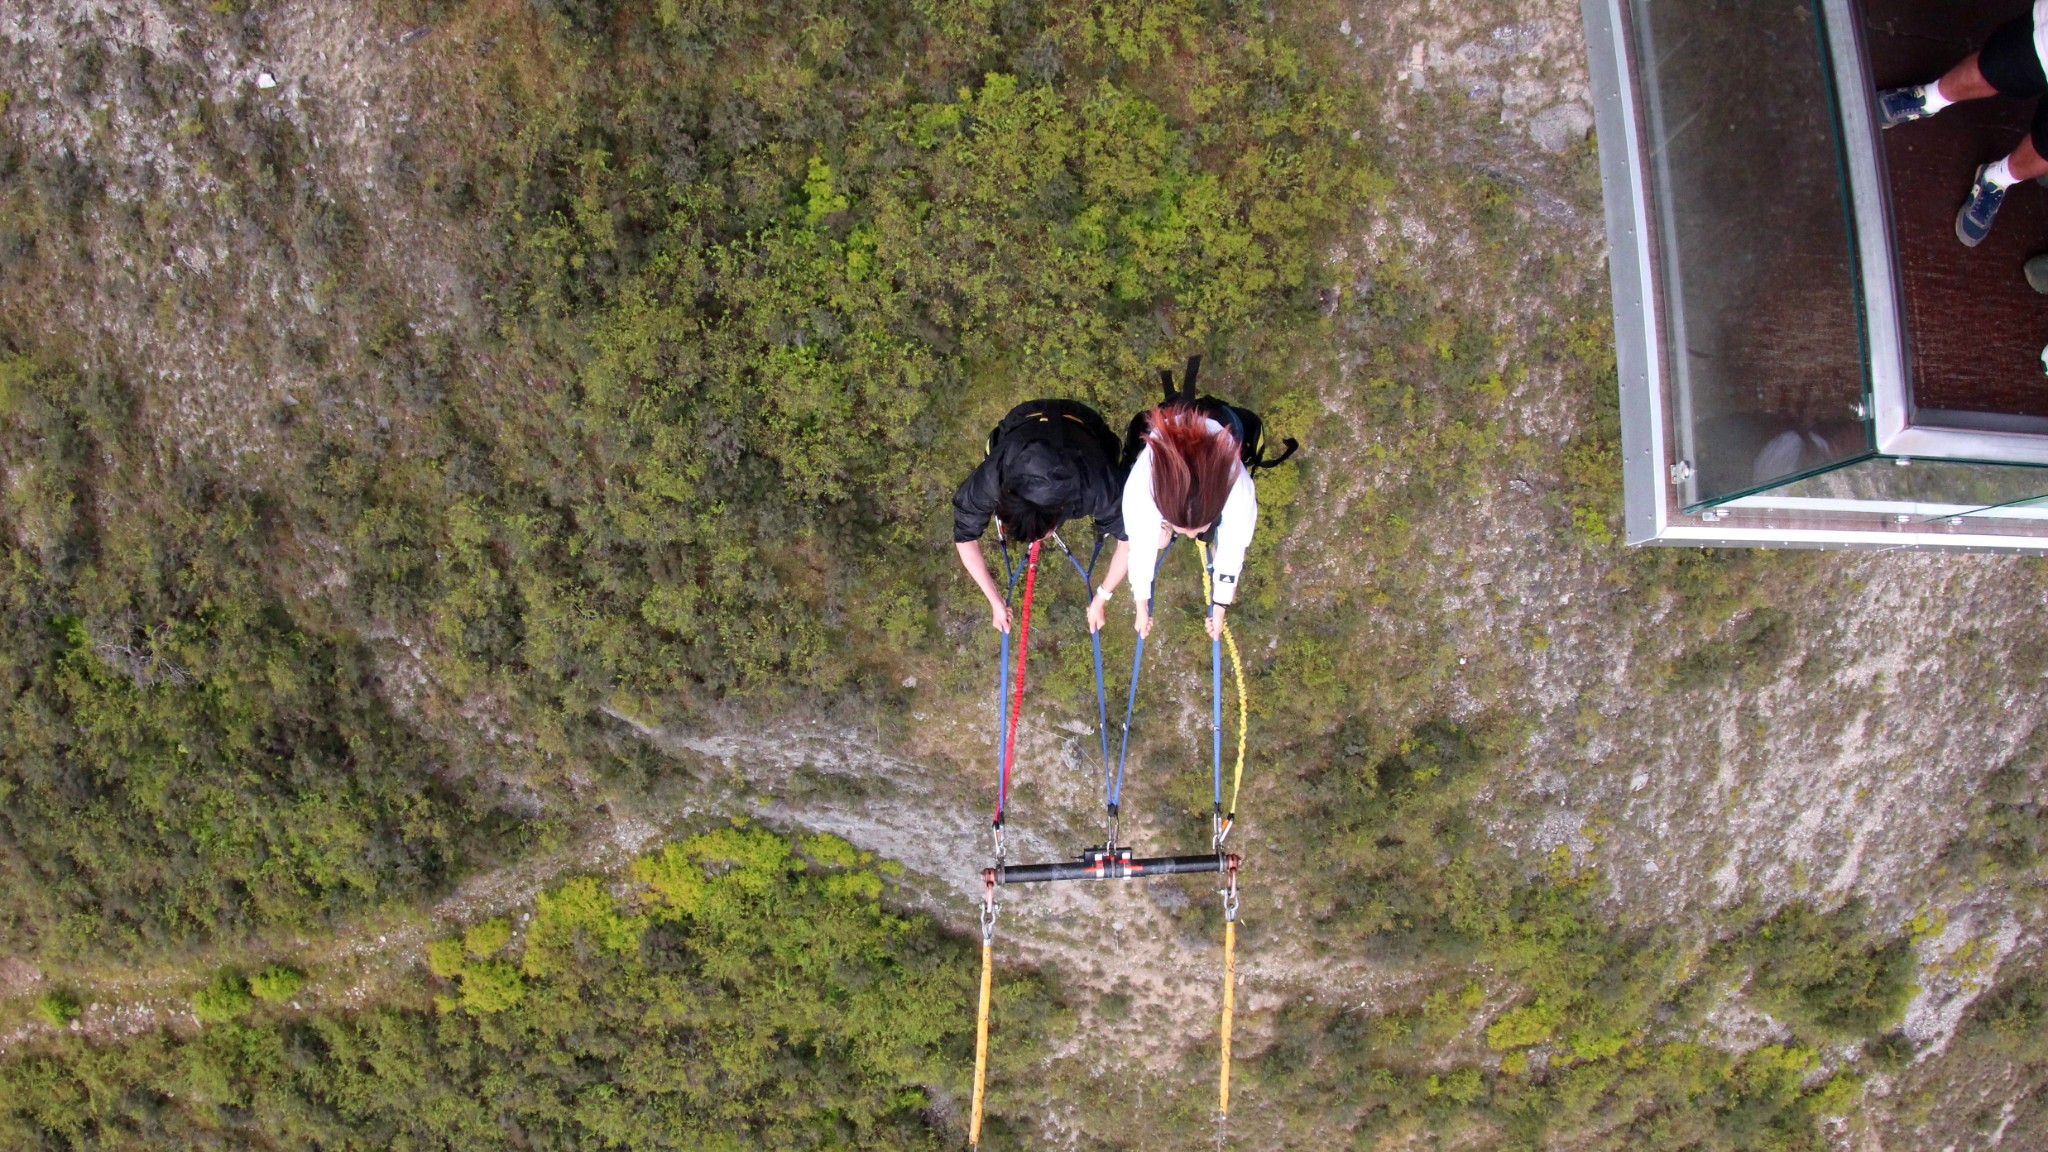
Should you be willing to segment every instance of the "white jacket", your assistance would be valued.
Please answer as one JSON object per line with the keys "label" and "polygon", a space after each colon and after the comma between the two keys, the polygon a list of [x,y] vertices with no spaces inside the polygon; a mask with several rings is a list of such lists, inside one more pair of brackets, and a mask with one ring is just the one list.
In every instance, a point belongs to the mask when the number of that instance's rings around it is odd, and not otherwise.
{"label": "white jacket", "polygon": [[2042,63],[2044,72],[2048,72],[2048,0],[2036,0],[2032,9],[2033,39],[2037,55]]}
{"label": "white jacket", "polygon": [[[1148,444],[1138,455],[1122,491],[1123,518],[1129,541],[1128,575],[1132,596],[1140,603],[1151,600],[1164,520],[1155,502],[1152,487],[1152,447]],[[1255,484],[1240,463],[1216,528],[1213,555],[1214,578],[1213,599],[1217,604],[1233,604],[1247,552],[1256,530],[1257,512]],[[1222,426],[1212,419],[1206,422],[1211,432],[1222,431]]]}

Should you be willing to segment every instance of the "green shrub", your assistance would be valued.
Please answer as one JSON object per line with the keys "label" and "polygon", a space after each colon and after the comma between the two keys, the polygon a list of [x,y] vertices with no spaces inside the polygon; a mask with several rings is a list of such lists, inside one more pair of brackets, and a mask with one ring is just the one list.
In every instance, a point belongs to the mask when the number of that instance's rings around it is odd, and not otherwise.
{"label": "green shrub", "polygon": [[1677,661],[1672,667],[1671,682],[1676,688],[1691,689],[1722,686],[1732,674],[1738,674],[1744,687],[1754,687],[1765,681],[1793,653],[1797,638],[1789,615],[1781,610],[1766,607],[1752,610],[1737,620],[1729,637],[1698,646]]}
{"label": "green shrub", "polygon": [[1548,1003],[1540,998],[1533,1003],[1508,1010],[1500,1015],[1486,1030],[1487,1047],[1497,1051],[1529,1046],[1549,1039],[1557,1026],[1557,1014]]}
{"label": "green shrub", "polygon": [[2021,976],[2002,983],[1979,998],[1964,1025],[1973,1038],[1980,1038],[1991,1048],[2016,1060],[2048,1064],[2048,986],[2032,976]]}
{"label": "green shrub", "polygon": [[1801,1032],[1828,1039],[1863,1038],[1881,1033],[1897,1023],[1912,993],[1913,953],[1905,937],[1878,938],[1865,926],[1863,905],[1853,902],[1827,914],[1802,903],[1788,905],[1743,939],[1739,952],[1752,968],[1751,991],[1760,1005]]}
{"label": "green shrub", "polygon": [[510,963],[496,960],[484,960],[468,963],[460,978],[461,990],[460,1003],[469,1011],[488,1014],[503,1011],[516,1005],[526,990],[518,969]]}
{"label": "green shrub", "polygon": [[1448,985],[1432,991],[1424,1000],[1423,1017],[1427,1034],[1435,1039],[1446,1039],[1463,1031],[1475,1013],[1483,1006],[1485,998],[1482,986],[1475,980],[1466,980],[1454,992]]}
{"label": "green shrub", "polygon": [[193,996],[192,1003],[194,1013],[202,1022],[214,1024],[226,1023],[242,1017],[253,1009],[255,1001],[248,984],[239,973],[223,969],[203,988]]}
{"label": "green shrub", "polygon": [[812,859],[825,866],[836,868],[850,868],[860,863],[860,853],[852,844],[840,837],[826,833],[820,833],[805,838],[802,844],[803,851]]}
{"label": "green shrub", "polygon": [[454,979],[460,976],[467,966],[466,951],[463,940],[459,938],[446,938],[428,943],[426,950],[427,965],[434,976],[444,979]]}
{"label": "green shrub", "polygon": [[306,981],[305,974],[291,967],[273,964],[250,976],[248,982],[249,991],[256,999],[269,1003],[280,1003],[288,1001],[303,987]]}
{"label": "green shrub", "polygon": [[1471,1067],[1462,1067],[1443,1077],[1433,1074],[1427,1077],[1425,1088],[1426,1094],[1431,1097],[1442,1096],[1457,1104],[1471,1104],[1485,1094],[1485,1085],[1478,1069]]}
{"label": "green shrub", "polygon": [[79,1018],[83,1008],[75,996],[66,991],[54,990],[41,994],[35,1001],[34,1009],[37,1016],[53,1028],[63,1029]]}
{"label": "green shrub", "polygon": [[462,939],[463,948],[471,956],[482,958],[492,956],[506,946],[512,939],[512,930],[509,920],[503,917],[497,917],[479,923],[466,930]]}
{"label": "green shrub", "polygon": [[1477,941],[1453,909],[1467,893],[1467,853],[1474,845],[1476,828],[1466,801],[1494,759],[1481,734],[1453,722],[1438,720],[1393,737],[1348,726],[1333,736],[1326,769],[1314,783],[1315,813],[1302,827],[1315,830],[1305,847],[1345,880],[1334,886],[1335,917],[1370,934],[1373,946],[1389,959],[1424,955],[1469,956]]}

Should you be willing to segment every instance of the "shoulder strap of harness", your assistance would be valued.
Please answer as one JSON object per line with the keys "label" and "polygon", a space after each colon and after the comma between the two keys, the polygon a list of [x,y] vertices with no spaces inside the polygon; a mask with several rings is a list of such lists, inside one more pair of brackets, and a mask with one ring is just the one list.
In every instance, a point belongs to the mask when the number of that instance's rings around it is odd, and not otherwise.
{"label": "shoulder strap of harness", "polygon": [[1198,354],[1187,359],[1181,380],[1177,385],[1171,369],[1159,369],[1159,376],[1162,387],[1162,405],[1193,404],[1196,399],[1196,385],[1202,356]]}
{"label": "shoulder strap of harness", "polygon": [[1290,459],[1300,447],[1298,441],[1292,437],[1285,437],[1282,442],[1284,450],[1279,456],[1267,459],[1262,444],[1255,458],[1248,466],[1248,471],[1254,475],[1263,470],[1269,470]]}

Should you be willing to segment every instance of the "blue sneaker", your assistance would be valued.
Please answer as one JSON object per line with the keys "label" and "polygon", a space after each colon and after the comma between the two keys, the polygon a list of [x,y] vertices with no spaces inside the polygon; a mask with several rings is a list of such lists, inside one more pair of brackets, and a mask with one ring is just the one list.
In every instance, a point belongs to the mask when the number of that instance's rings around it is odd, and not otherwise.
{"label": "blue sneaker", "polygon": [[1976,247],[1988,233],[2007,191],[1993,184],[1984,177],[1989,164],[1979,167],[1968,198],[1958,214],[1955,228],[1958,238],[1965,246]]}
{"label": "blue sneaker", "polygon": [[1935,114],[1926,107],[1925,85],[1882,90],[1878,96],[1878,106],[1880,114],[1880,127],[1887,129],[1896,125],[1928,117]]}

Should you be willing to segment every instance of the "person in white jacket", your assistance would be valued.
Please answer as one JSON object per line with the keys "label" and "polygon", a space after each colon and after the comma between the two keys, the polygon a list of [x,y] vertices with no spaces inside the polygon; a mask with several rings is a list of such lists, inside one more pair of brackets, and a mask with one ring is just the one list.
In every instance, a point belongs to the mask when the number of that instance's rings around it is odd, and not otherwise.
{"label": "person in white jacket", "polygon": [[[1171,403],[1151,410],[1142,417],[1142,449],[1137,453],[1122,492],[1123,519],[1129,542],[1128,577],[1135,604],[1135,629],[1143,637],[1151,630],[1150,601],[1158,557],[1174,535],[1212,538],[1213,584],[1207,630],[1212,639],[1220,636],[1227,608],[1233,603],[1256,526],[1257,509],[1255,485],[1244,464],[1237,421],[1227,426],[1190,403]],[[1106,616],[1106,604],[1099,600],[1089,609],[1093,628]]]}

